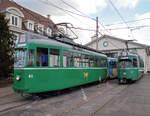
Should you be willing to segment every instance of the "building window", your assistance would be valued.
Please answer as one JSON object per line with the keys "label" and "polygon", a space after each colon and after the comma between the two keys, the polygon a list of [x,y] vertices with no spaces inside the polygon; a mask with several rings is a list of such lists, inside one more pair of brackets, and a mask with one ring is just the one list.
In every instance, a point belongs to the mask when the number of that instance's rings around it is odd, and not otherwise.
{"label": "building window", "polygon": [[16,26],[18,26],[19,22],[19,18],[17,16],[13,15],[11,17],[11,25]]}
{"label": "building window", "polygon": [[34,25],[33,24],[29,22],[29,30],[33,30],[34,28],[33,29]]}
{"label": "building window", "polygon": [[49,28],[47,28],[47,35],[51,36],[52,30]]}
{"label": "building window", "polygon": [[44,26],[40,24],[38,24],[38,28],[37,29],[39,33],[43,33],[44,29]]}

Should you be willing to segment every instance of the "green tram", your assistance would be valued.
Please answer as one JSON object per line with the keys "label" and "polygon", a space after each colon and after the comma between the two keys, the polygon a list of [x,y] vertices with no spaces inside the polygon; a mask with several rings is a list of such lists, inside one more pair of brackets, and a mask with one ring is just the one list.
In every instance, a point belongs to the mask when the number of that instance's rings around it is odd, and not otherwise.
{"label": "green tram", "polygon": [[[73,41],[68,40],[65,38],[54,39],[46,37],[31,33],[26,33],[21,35],[20,35],[19,39],[16,45],[15,53],[14,70],[14,91],[20,93],[38,93],[58,90],[62,90],[63,89],[81,85],[84,84],[91,83],[100,80],[105,80],[107,75],[107,56],[95,50],[82,45],[74,43]],[[63,40],[61,39],[66,39],[66,40],[61,41]]]}
{"label": "green tram", "polygon": [[133,82],[139,79],[144,73],[144,63],[143,61],[138,54],[127,51],[123,51],[118,58],[118,75],[119,83],[124,83]]}

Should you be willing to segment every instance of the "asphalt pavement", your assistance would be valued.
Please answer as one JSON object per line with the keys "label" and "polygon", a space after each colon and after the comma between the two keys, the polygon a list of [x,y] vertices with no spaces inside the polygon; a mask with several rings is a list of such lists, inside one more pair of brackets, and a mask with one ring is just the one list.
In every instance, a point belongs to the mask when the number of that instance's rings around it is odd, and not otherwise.
{"label": "asphalt pavement", "polygon": [[[0,116],[150,116],[150,74],[145,74],[144,77],[134,83],[130,84],[125,84],[119,85],[117,80],[110,80],[105,83],[98,83],[90,84],[83,86],[73,88],[50,94],[38,99],[31,100],[24,98],[23,100],[18,94],[14,94],[12,90],[11,91],[12,85],[10,88],[6,86],[7,93],[9,89],[13,95],[13,100],[16,96],[15,102],[10,103],[8,102],[1,102],[4,101],[11,101],[10,95],[7,99],[7,94],[5,95],[6,97],[1,97],[2,94],[0,96]],[[9,108],[10,105],[12,105],[23,102],[23,103],[26,101],[30,101],[26,104],[24,104],[17,107],[12,108],[14,107]],[[5,111],[1,110],[1,109],[4,105],[8,107]],[[0,88],[0,93],[4,93],[5,93],[5,89],[3,88],[2,92],[1,92]],[[16,101],[16,99],[21,99],[20,101]]]}

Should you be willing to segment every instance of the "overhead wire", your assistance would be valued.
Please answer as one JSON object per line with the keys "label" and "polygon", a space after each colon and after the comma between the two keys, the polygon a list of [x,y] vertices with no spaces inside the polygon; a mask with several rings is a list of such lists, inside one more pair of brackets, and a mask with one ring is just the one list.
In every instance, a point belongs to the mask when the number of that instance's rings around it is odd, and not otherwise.
{"label": "overhead wire", "polygon": [[[150,17],[148,18],[146,18],[135,20],[126,21],[126,23],[132,23],[145,20],[150,19]],[[123,24],[125,22],[117,22],[119,23],[107,24],[104,26],[109,26],[114,25]]]}
{"label": "overhead wire", "polygon": [[[71,11],[64,9],[60,7],[59,7],[51,2],[47,0],[48,2],[41,0],[41,2],[45,4],[50,5],[61,10],[67,14],[68,15],[74,18],[80,22],[83,22],[74,16],[70,14],[73,14],[83,17],[90,19],[94,21],[95,21],[97,20],[87,15],[79,10],[75,8],[74,7],[63,0],[60,0],[63,2],[67,5],[71,7],[75,10],[81,13],[82,14],[75,13]],[[92,31],[94,32],[97,30],[92,29],[88,29],[79,27],[70,27],[72,28],[80,30]],[[104,25],[99,21],[97,22],[104,28],[103,32],[104,30],[107,31],[109,33],[110,33],[109,30],[111,29],[106,29]],[[40,22],[45,22],[50,23],[48,21],[44,21],[39,19],[39,18],[32,16],[35,18]],[[98,33],[102,35],[104,35],[99,31]]]}
{"label": "overhead wire", "polygon": [[69,10],[67,10],[58,6],[54,4],[50,1],[46,0],[48,1],[46,3],[45,0],[40,0],[45,4],[47,4],[59,9],[63,11],[65,11],[76,15],[86,18],[90,18],[87,16],[83,15],[73,12]]}
{"label": "overhead wire", "polygon": [[[81,14],[85,16],[88,16],[86,17],[92,20],[95,21],[95,19],[82,12],[76,8],[65,1],[64,0],[60,0],[62,3],[70,7]],[[88,24],[85,25],[89,25],[87,26],[92,27]],[[84,24],[85,24],[85,23],[84,22]]]}
{"label": "overhead wire", "polygon": [[[92,18],[85,14],[86,15],[81,15],[77,13],[75,13],[69,10],[64,9],[60,7],[59,7],[51,2],[49,1],[46,2],[46,1],[41,0],[41,2],[47,5],[50,5],[54,7],[59,9],[60,10],[64,12],[68,15],[69,15],[80,22],[80,23],[83,22],[81,23],[86,25],[90,26],[84,22],[80,20],[76,17],[70,14],[73,14],[86,18],[94,20],[94,18]],[[66,5],[68,5],[70,4],[67,4],[65,1]],[[86,30],[85,28],[84,30]],[[70,6],[71,6],[72,5],[70,5]],[[83,13],[82,12],[82,14],[83,14]],[[88,29],[87,28],[87,30],[88,30]]]}
{"label": "overhead wire", "polygon": [[110,29],[112,28],[108,29],[106,30],[114,30],[127,29],[135,30],[143,28],[150,27],[150,25],[137,25],[139,26],[135,26],[123,27],[114,28]]}
{"label": "overhead wire", "polygon": [[82,12],[68,3],[63,0],[59,0],[61,1],[65,4],[70,7],[76,11],[80,13],[84,16],[85,16],[90,19],[95,20],[95,18],[93,18]]}
{"label": "overhead wire", "polygon": [[[63,3],[72,8],[78,12],[80,13],[80,14],[73,12],[69,10],[67,10],[63,8],[59,7],[51,2],[49,1],[47,2],[51,3],[48,5],[50,5],[64,11],[77,15],[82,17],[92,19],[90,20],[96,21],[96,19],[92,17],[91,17],[84,13],[79,10],[68,3],[63,0],[61,0]],[[99,23],[104,29],[105,31],[105,28],[103,24],[99,21]],[[107,29],[106,31],[111,34]],[[100,31],[99,33],[102,35],[103,35]]]}
{"label": "overhead wire", "polygon": [[[129,26],[126,22],[122,15],[121,14],[112,1],[113,0],[108,0],[113,8],[119,16],[124,23],[124,25],[125,23],[128,28]],[[132,31],[130,29],[131,36],[132,34],[132,40],[134,38],[133,35]]]}

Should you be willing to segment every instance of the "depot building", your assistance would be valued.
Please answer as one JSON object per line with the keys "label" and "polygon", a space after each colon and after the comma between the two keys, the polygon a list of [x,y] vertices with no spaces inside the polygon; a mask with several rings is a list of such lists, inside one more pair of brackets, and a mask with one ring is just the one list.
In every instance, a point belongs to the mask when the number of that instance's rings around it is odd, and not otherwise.
{"label": "depot building", "polygon": [[[90,42],[85,45],[91,48],[96,49],[104,53],[109,57],[117,58],[121,51],[126,49],[126,44],[124,44],[128,41],[123,39],[122,39],[108,35],[104,35],[102,36],[97,39],[96,39],[95,35],[93,38],[92,36],[91,42]],[[129,40],[128,45],[129,50],[135,52],[140,55],[141,59],[142,58],[144,62],[144,72],[147,73],[145,72],[150,72],[150,46],[146,45],[131,41],[130,42]]]}

